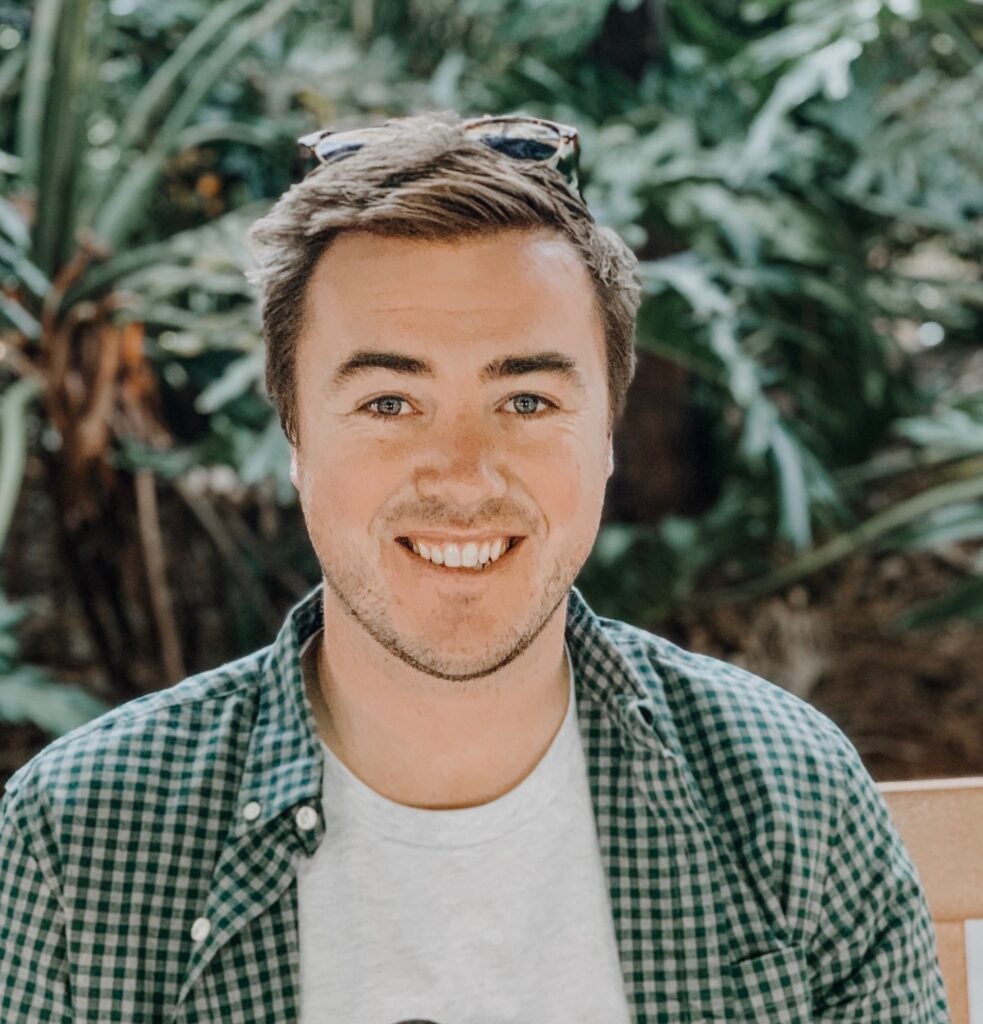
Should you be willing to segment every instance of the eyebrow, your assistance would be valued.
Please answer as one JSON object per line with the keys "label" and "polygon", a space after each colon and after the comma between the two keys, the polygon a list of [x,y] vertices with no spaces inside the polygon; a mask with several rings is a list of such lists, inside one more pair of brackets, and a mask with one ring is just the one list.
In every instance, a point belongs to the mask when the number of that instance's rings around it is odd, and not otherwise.
{"label": "eyebrow", "polygon": [[[484,383],[538,373],[551,373],[583,392],[585,386],[577,362],[567,354],[555,350],[530,354],[506,356],[489,362],[480,372],[479,378]],[[436,374],[432,364],[424,360],[397,352],[365,349],[352,353],[337,369],[331,379],[331,389],[339,389],[353,379],[376,369],[380,369],[411,376],[433,378]]]}

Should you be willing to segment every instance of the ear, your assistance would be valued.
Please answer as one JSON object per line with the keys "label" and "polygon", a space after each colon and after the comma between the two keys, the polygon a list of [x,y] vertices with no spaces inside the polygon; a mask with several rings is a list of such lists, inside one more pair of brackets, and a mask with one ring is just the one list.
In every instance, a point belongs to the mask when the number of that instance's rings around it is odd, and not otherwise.
{"label": "ear", "polygon": [[613,436],[609,432],[608,439],[607,475],[609,480],[614,470]]}
{"label": "ear", "polygon": [[296,446],[290,445],[290,479],[295,488],[299,490],[299,470]]}

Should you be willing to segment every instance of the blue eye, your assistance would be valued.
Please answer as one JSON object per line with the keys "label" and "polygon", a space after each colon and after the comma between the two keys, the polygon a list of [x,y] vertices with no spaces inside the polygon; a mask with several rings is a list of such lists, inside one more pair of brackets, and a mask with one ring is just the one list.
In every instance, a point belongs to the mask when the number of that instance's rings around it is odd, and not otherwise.
{"label": "blue eye", "polygon": [[557,408],[555,404],[535,394],[522,394],[511,397],[508,401],[516,403],[516,410],[523,416],[528,418],[534,415],[539,411],[534,406],[530,407],[531,403],[539,403],[553,409]]}
{"label": "blue eye", "polygon": [[[363,408],[367,409],[372,415],[378,418],[397,418],[400,414],[399,409],[402,404],[405,404],[406,400],[398,396],[392,395],[382,396],[367,403]],[[378,411],[372,408],[377,405],[381,408],[389,411]]]}

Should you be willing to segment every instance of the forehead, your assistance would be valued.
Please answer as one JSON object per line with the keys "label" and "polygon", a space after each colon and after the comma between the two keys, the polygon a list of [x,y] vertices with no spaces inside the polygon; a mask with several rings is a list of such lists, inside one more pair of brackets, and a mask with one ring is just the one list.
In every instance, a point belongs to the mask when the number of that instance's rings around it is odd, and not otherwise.
{"label": "forehead", "polygon": [[577,250],[570,241],[560,235],[515,230],[460,239],[432,241],[349,232],[334,241],[319,261],[308,284],[305,334],[337,353],[359,345],[418,340],[432,349],[447,343],[462,351],[462,342],[506,345],[520,338],[573,350],[603,348],[603,335],[592,282]]}

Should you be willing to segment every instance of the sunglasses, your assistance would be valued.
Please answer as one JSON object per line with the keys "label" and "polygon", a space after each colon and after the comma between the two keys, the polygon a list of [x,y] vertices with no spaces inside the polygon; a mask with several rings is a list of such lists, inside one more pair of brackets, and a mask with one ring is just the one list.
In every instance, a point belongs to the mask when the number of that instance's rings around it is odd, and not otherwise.
{"label": "sunglasses", "polygon": [[[511,116],[486,116],[465,121],[461,125],[466,137],[477,140],[510,158],[536,162],[559,171],[570,188],[581,198],[578,179],[579,139],[576,128],[547,120],[519,115]],[[311,150],[322,165],[351,155],[370,143],[385,140],[390,120],[381,125],[346,131],[318,130],[296,140]]]}

